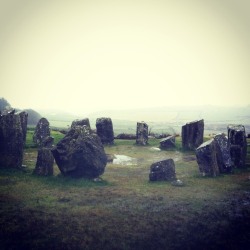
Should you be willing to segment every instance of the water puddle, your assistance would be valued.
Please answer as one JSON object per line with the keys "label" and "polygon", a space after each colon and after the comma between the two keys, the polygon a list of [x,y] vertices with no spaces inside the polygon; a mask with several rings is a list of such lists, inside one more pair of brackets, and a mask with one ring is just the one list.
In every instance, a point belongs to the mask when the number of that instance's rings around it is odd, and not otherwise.
{"label": "water puddle", "polygon": [[119,155],[115,154],[112,162],[113,164],[128,165],[137,165],[137,160],[138,159],[134,158],[124,155]]}

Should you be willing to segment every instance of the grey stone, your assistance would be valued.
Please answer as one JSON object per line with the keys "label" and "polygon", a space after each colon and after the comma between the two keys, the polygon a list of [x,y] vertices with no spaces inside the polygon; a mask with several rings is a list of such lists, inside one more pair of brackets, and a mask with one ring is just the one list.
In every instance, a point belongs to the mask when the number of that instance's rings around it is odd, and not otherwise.
{"label": "grey stone", "polygon": [[135,134],[131,134],[121,133],[122,134],[118,134],[115,138],[117,139],[121,139],[134,140],[136,139],[136,135]]}
{"label": "grey stone", "polygon": [[145,122],[141,121],[143,122],[137,122],[136,139],[136,144],[141,145],[147,145],[148,141],[148,126]]}
{"label": "grey stone", "polygon": [[111,118],[107,118],[103,117],[101,118],[97,118],[96,123],[96,132],[97,134],[100,138],[102,143],[105,144],[113,144],[114,142],[114,135],[113,126]]}
{"label": "grey stone", "polygon": [[203,143],[204,127],[204,120],[202,119],[203,120],[195,121],[185,124],[186,125],[182,126],[182,145],[183,149],[192,150],[196,149],[198,147]]}
{"label": "grey stone", "polygon": [[173,135],[171,135],[167,137],[162,139],[160,142],[160,148],[165,149],[174,148],[175,146],[175,136]]}
{"label": "grey stone", "polygon": [[47,148],[43,147],[45,148],[39,148],[38,151],[36,166],[33,173],[37,175],[45,176],[49,176],[53,175],[53,170],[54,158],[52,153],[51,152],[51,148]]}
{"label": "grey stone", "polygon": [[63,175],[75,177],[97,178],[99,176],[104,173],[107,162],[107,158],[104,149],[103,145],[99,137],[95,134],[91,133],[90,129],[86,126],[77,126],[69,130],[69,131],[61,141],[52,149],[52,153],[59,168]]}
{"label": "grey stone", "polygon": [[90,125],[89,119],[87,118],[85,118],[80,120],[78,119],[74,120],[71,125],[71,128],[74,128],[76,126],[84,126],[84,125],[90,128],[91,128]]}
{"label": "grey stone", "polygon": [[224,134],[217,134],[214,138],[216,145],[216,149],[217,165],[218,163],[220,173],[228,173],[232,172],[233,163],[231,159],[230,150],[230,148],[227,136]]}
{"label": "grey stone", "polygon": [[21,112],[14,115],[14,112],[11,112],[0,115],[0,167],[13,168],[22,168],[23,154],[25,143],[27,128],[27,124],[28,114],[25,112]]}
{"label": "grey stone", "polygon": [[210,139],[209,141],[205,142],[199,146],[196,150],[196,154],[197,162],[199,166],[199,170],[202,175],[204,176],[208,175],[209,176],[215,176],[219,175],[219,167],[217,163],[216,148],[216,143],[214,139]]}
{"label": "grey stone", "polygon": [[245,127],[242,125],[229,125],[228,128],[228,137],[230,148],[230,152],[231,156],[234,166],[240,168],[245,166],[246,159],[247,153],[247,142],[246,138]]}
{"label": "grey stone", "polygon": [[38,122],[36,127],[35,130],[33,137],[33,142],[40,147],[44,146],[43,145],[43,141],[46,137],[50,136],[50,128],[48,120],[45,118],[41,118]]}
{"label": "grey stone", "polygon": [[153,163],[150,167],[150,171],[149,178],[150,181],[171,181],[176,180],[175,165],[173,159],[168,159]]}

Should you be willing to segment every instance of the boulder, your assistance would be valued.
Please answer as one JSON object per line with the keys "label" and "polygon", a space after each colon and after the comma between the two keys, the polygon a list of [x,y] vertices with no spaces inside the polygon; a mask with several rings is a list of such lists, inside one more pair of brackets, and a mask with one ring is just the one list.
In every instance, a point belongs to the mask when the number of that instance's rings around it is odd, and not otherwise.
{"label": "boulder", "polygon": [[204,120],[202,119],[203,120],[195,121],[185,124],[186,125],[182,126],[182,148],[185,149],[189,150],[193,150],[200,146],[203,142],[204,128]]}
{"label": "boulder", "polygon": [[45,147],[41,148],[39,148],[38,151],[36,166],[33,173],[37,175],[45,176],[49,176],[53,175],[53,170],[54,158],[52,153],[51,152],[51,148]]}
{"label": "boulder", "polygon": [[176,180],[175,165],[173,159],[167,159],[157,162],[153,163],[150,168],[149,180],[152,181],[171,181]]}
{"label": "boulder", "polygon": [[45,118],[41,118],[38,122],[36,127],[35,130],[33,137],[33,142],[40,147],[44,146],[43,145],[43,140],[48,136],[50,136],[50,128],[48,120]]}
{"label": "boulder", "polygon": [[22,168],[23,154],[25,143],[27,128],[27,124],[28,114],[25,112],[15,113],[14,111],[7,113],[0,115],[0,167],[13,168]]}
{"label": "boulder", "polygon": [[209,141],[205,142],[199,146],[196,150],[196,154],[197,162],[199,166],[199,170],[202,175],[204,176],[208,175],[209,176],[215,176],[219,175],[219,167],[217,163],[216,148],[216,143],[214,139],[210,139]]}
{"label": "boulder", "polygon": [[100,138],[102,143],[105,144],[113,144],[114,142],[114,135],[113,126],[111,118],[106,118],[102,117],[104,118],[97,118],[96,123],[96,132],[97,134]]}
{"label": "boulder", "polygon": [[52,148],[52,153],[59,168],[63,175],[67,176],[78,177],[95,178],[103,174],[107,163],[107,158],[104,149],[103,145],[99,137],[95,134],[91,133],[90,129],[86,126],[77,126],[69,130],[69,131],[62,140],[58,142],[56,146]]}
{"label": "boulder", "polygon": [[85,118],[80,120],[78,119],[74,120],[71,125],[71,128],[74,128],[76,126],[84,126],[84,125],[90,128],[91,128],[90,125],[89,119],[87,118]]}
{"label": "boulder", "polygon": [[232,172],[233,163],[231,159],[230,150],[230,148],[227,136],[224,134],[217,134],[214,138],[216,147],[216,151],[217,163],[218,164],[220,173],[228,173]]}
{"label": "boulder", "polygon": [[240,168],[245,166],[246,159],[247,153],[247,142],[246,138],[245,127],[242,125],[229,125],[228,128],[228,137],[230,148],[230,153],[234,166]]}
{"label": "boulder", "polygon": [[141,121],[143,122],[137,122],[136,139],[136,144],[141,145],[147,145],[148,141],[148,126],[145,122]]}
{"label": "boulder", "polygon": [[160,142],[160,148],[165,149],[174,148],[175,146],[175,136],[173,135],[171,135],[167,137],[162,139]]}

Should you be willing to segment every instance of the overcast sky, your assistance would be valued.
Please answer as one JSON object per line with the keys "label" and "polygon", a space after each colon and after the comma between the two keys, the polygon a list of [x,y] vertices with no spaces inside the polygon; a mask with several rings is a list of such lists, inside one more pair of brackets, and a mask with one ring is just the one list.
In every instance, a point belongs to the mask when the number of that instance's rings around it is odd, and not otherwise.
{"label": "overcast sky", "polygon": [[0,0],[0,96],[8,100],[12,106],[22,108],[45,109],[51,108],[84,113],[106,109],[119,109],[175,105],[201,105],[205,104],[224,105],[238,105],[242,106],[250,104],[250,0],[161,0],[138,0],[99,0],[42,0]]}

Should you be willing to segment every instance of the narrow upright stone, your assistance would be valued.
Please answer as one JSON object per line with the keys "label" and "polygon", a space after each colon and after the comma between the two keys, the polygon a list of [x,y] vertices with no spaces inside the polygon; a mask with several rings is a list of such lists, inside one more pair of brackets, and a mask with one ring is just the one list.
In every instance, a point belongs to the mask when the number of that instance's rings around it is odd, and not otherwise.
{"label": "narrow upright stone", "polygon": [[183,149],[193,150],[200,146],[203,142],[204,128],[204,120],[202,119],[203,120],[195,121],[185,124],[186,125],[182,126],[182,145]]}
{"label": "narrow upright stone", "polygon": [[144,122],[137,122],[136,139],[136,144],[141,145],[147,145],[148,141],[148,125]]}
{"label": "narrow upright stone", "polygon": [[113,144],[114,142],[114,135],[113,126],[111,118],[106,118],[102,117],[104,118],[97,118],[96,123],[97,134],[100,138],[102,143],[105,144]]}
{"label": "narrow upright stone", "polygon": [[246,159],[247,153],[247,142],[246,138],[245,127],[242,125],[229,125],[228,128],[228,137],[230,148],[230,152],[231,156],[234,166],[240,168],[245,166]]}
{"label": "narrow upright stone", "polygon": [[41,118],[38,123],[35,129],[35,131],[33,137],[33,142],[39,146],[41,147],[43,143],[43,140],[48,136],[50,136],[50,128],[48,120],[45,118]]}

